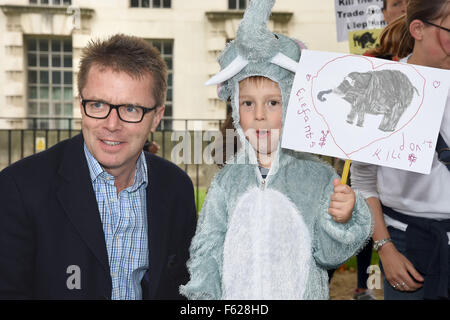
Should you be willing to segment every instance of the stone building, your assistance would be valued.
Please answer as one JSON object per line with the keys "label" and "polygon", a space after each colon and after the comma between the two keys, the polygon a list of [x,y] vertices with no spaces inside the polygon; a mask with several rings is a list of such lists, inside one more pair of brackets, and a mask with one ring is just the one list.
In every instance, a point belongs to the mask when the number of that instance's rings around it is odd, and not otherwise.
{"label": "stone building", "polygon": [[[151,41],[161,52],[169,67],[169,87],[167,97],[166,114],[168,118],[163,124],[166,128],[183,129],[187,123],[170,119],[225,119],[227,104],[217,99],[216,87],[205,87],[203,83],[219,70],[216,58],[227,42],[233,39],[248,0],[0,0],[0,129],[25,128],[33,125],[39,128],[66,128],[70,126],[79,126],[79,121],[68,122],[64,120],[43,119],[47,117],[57,118],[61,117],[80,118],[80,112],[75,81],[82,48],[93,38],[104,38],[117,33],[131,34]],[[334,5],[334,0],[277,0],[270,22],[270,29],[302,40],[310,49],[343,52],[347,52],[347,43],[338,43],[336,39]],[[39,118],[34,123],[16,118]],[[213,124],[206,120],[202,125],[202,130]],[[195,126],[194,122],[188,126]]]}

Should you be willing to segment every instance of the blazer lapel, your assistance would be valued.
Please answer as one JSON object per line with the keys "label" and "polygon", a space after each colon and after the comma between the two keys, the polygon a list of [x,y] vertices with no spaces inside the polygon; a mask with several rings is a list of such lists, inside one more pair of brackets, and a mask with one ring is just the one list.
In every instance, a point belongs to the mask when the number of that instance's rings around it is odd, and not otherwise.
{"label": "blazer lapel", "polygon": [[149,297],[151,300],[154,296],[158,287],[163,267],[166,262],[167,244],[167,232],[170,213],[170,204],[167,195],[170,190],[164,190],[164,184],[160,182],[164,180],[164,172],[154,167],[151,158],[147,157],[148,175],[147,200],[148,241],[149,243]]}
{"label": "blazer lapel", "polygon": [[64,178],[61,183],[57,192],[57,196],[68,217],[79,233],[82,238],[109,275],[110,271],[105,240],[102,224],[92,184],[89,173],[88,165],[84,153],[83,145],[84,141],[81,134],[68,141],[61,165],[59,169],[59,174]]}

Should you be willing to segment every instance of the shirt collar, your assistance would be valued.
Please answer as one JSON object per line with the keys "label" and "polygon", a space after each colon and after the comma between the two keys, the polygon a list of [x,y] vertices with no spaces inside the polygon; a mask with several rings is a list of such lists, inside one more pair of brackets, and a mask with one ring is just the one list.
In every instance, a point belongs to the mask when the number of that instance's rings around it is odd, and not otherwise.
{"label": "shirt collar", "polygon": [[[97,179],[101,179],[109,184],[114,185],[114,177],[105,171],[104,169],[90,152],[85,143],[84,144],[84,148],[85,156],[87,160],[89,170],[92,183],[94,183]],[[142,186],[147,187],[148,183],[148,174],[147,165],[144,154],[142,151],[137,161],[135,174],[133,184],[125,190],[132,192],[136,190]]]}

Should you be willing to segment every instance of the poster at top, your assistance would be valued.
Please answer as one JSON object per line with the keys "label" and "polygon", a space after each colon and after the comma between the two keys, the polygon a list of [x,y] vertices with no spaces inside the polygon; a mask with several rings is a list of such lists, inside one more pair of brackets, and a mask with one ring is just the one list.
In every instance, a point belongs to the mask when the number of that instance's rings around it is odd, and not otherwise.
{"label": "poster at top", "polygon": [[308,50],[302,50],[301,58],[298,64],[286,115],[283,131],[282,147],[290,149],[379,165],[421,173],[429,174],[435,152],[435,147],[450,87],[450,71],[404,63],[356,55]]}
{"label": "poster at top", "polygon": [[335,14],[336,18],[337,40],[339,42],[350,40],[347,35],[351,31],[358,30],[381,29],[385,27],[386,23],[382,12],[383,2],[382,0],[335,0]]}

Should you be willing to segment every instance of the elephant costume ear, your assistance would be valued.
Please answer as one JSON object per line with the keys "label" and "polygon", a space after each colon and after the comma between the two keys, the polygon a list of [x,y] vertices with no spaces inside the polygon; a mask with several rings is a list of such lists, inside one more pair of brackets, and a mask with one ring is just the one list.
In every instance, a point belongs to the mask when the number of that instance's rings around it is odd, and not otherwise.
{"label": "elephant costume ear", "polygon": [[270,31],[267,26],[275,0],[251,0],[249,5],[239,26],[236,37],[224,51],[218,62],[232,61],[225,66],[221,64],[223,68],[220,72],[204,84],[207,85],[217,85],[225,82],[241,72],[248,64],[267,63],[272,63],[295,73],[297,62],[280,52],[281,48],[279,37]]}

